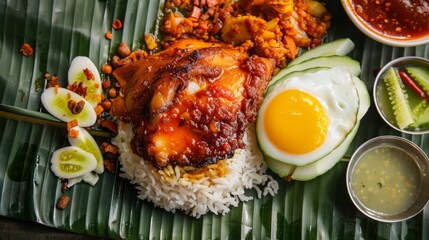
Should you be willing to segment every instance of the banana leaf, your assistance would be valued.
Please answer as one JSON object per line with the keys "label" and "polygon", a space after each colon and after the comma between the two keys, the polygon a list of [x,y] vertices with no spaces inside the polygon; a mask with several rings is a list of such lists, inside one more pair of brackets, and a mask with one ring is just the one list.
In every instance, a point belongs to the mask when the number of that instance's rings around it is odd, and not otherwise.
{"label": "banana leaf", "polygon": [[[270,172],[279,183],[280,188],[276,197],[268,196],[242,203],[223,216],[208,213],[197,220],[182,213],[170,213],[155,207],[149,202],[139,200],[134,186],[119,176],[119,170],[114,174],[105,171],[98,182],[93,188],[87,184],[78,184],[68,192],[72,200],[66,210],[59,210],[55,207],[56,201],[61,194],[62,184],[51,172],[49,160],[53,151],[66,145],[66,131],[63,125],[41,113],[40,95],[46,83],[44,73],[58,75],[61,82],[67,82],[67,71],[71,60],[78,55],[87,56],[99,67],[107,62],[116,46],[123,40],[135,49],[143,47],[143,35],[150,32],[156,35],[163,5],[163,0],[90,0],[0,0],[0,150],[0,215],[8,217],[33,221],[55,228],[73,232],[116,239],[429,239],[429,209],[428,205],[418,216],[406,221],[395,223],[382,223],[367,218],[354,207],[347,193],[345,181],[345,171],[347,167],[347,157],[326,174],[306,182],[293,181],[287,182]],[[337,38],[348,37],[355,41],[356,47],[350,56],[362,63],[362,77],[371,92],[376,70],[392,59],[409,54],[429,58],[429,45],[405,48],[390,47],[376,42],[366,37],[349,21],[342,8],[339,0],[327,1],[327,9],[333,13],[332,26],[325,41],[330,41]],[[347,156],[351,155],[358,146],[370,138],[380,135],[401,135],[384,124],[373,105],[369,111],[362,121],[358,134],[349,148]],[[429,139],[427,135],[414,136],[401,134],[421,146],[425,152],[429,152]],[[34,47],[34,54],[28,58],[20,54],[19,49],[24,42]],[[120,18],[124,27],[119,30],[112,29],[112,21]],[[103,35],[108,31],[112,31],[113,39],[109,41]],[[249,191],[249,195],[257,196],[255,191]],[[103,141],[103,135],[96,140]]]}

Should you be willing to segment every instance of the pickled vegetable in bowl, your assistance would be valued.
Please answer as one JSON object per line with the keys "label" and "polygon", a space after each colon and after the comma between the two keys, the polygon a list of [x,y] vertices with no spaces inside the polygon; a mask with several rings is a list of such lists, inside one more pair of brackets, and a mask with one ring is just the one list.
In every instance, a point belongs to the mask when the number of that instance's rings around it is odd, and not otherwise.
{"label": "pickled vegetable in bowl", "polygon": [[392,61],[383,67],[376,77],[374,89],[374,97],[377,109],[385,122],[395,129],[404,133],[417,134],[429,133],[429,60],[418,57],[403,57]]}

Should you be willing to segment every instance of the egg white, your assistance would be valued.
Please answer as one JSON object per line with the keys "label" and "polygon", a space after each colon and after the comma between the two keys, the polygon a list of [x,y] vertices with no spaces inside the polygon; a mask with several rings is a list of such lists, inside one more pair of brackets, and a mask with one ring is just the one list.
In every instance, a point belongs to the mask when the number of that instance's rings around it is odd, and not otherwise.
{"label": "egg white", "polygon": [[[313,73],[305,73],[301,75],[287,79],[277,85],[265,98],[258,112],[256,127],[259,144],[266,155],[276,160],[286,163],[301,166],[311,163],[323,157],[328,154],[338,146],[346,137],[351,132],[357,121],[357,116],[359,105],[359,99],[357,91],[354,85],[353,77],[347,70],[340,68],[331,68],[333,69],[323,70]],[[269,104],[278,94],[291,89],[299,90],[308,93],[317,99],[325,109],[325,111],[329,119],[328,131],[324,142],[317,148],[305,154],[291,154],[280,149],[269,139],[265,130],[265,112]]]}

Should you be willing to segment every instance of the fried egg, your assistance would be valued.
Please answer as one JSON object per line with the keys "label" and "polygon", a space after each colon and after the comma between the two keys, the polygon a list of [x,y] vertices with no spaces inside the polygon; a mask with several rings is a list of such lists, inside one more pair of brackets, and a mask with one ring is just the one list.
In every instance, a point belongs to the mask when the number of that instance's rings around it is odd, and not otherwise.
{"label": "fried egg", "polygon": [[327,69],[312,73],[307,73],[284,80],[275,87],[265,98],[258,112],[257,121],[257,131],[258,141],[262,151],[269,157],[285,163],[301,166],[314,162],[328,154],[341,144],[356,124],[359,104],[359,97],[351,75],[347,70],[340,68]]}

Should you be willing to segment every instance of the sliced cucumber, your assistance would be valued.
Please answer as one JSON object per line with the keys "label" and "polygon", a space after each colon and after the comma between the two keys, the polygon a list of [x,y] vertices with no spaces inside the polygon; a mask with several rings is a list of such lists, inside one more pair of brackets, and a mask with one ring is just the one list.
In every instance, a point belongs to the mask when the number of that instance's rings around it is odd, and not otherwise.
{"label": "sliced cucumber", "polygon": [[321,44],[321,45],[305,52],[299,56],[294,60],[288,64],[288,67],[290,67],[298,64],[305,61],[316,57],[337,55],[344,56],[351,52],[353,49],[355,45],[349,38],[341,38],[343,39],[338,39],[331,42]]}
{"label": "sliced cucumber", "polygon": [[304,166],[297,167],[291,176],[292,179],[301,181],[305,181],[310,180],[325,173],[338,163],[347,151],[359,128],[360,122],[358,121],[350,133],[339,146],[332,151],[326,156],[315,162]]}
{"label": "sliced cucumber", "polygon": [[[41,96],[41,100],[43,105],[50,114],[59,119],[65,122],[68,122],[73,120],[77,120],[79,126],[86,127],[92,126],[96,122],[97,118],[94,108],[81,96],[67,89],[63,88],[58,88],[50,87],[43,92]],[[70,101],[76,104],[83,103],[83,108],[78,112],[72,112],[69,106]]]}
{"label": "sliced cucumber", "polygon": [[357,77],[353,77],[354,82],[358,93],[359,99],[359,108],[357,116],[359,122],[359,120],[361,120],[368,110],[370,106],[371,102],[369,93],[366,85],[364,81],[363,81]]}
{"label": "sliced cucumber", "polygon": [[322,70],[330,69],[327,67],[315,67],[313,68],[306,69],[302,71],[300,71],[292,72],[288,74],[287,74],[283,77],[268,87],[266,91],[265,95],[267,95],[272,91],[275,86],[284,80],[285,80],[292,77],[298,76],[305,73],[313,73]]}
{"label": "sliced cucumber", "polygon": [[387,73],[383,76],[383,80],[386,86],[389,97],[389,100],[392,106],[394,116],[397,124],[400,129],[404,129],[414,123],[413,115],[410,106],[408,102],[408,96],[406,93],[405,87],[396,71],[393,67],[391,67],[385,72]]}
{"label": "sliced cucumber", "polygon": [[417,83],[425,92],[427,94],[429,94],[429,69],[423,67],[417,66],[410,66],[405,68],[407,72]]}
{"label": "sliced cucumber", "polygon": [[413,122],[413,126],[418,128],[421,127],[429,125],[429,108],[426,108],[422,111],[417,115],[416,114],[416,119],[414,123]]}
{"label": "sliced cucumber", "polygon": [[103,156],[97,143],[93,137],[84,128],[77,126],[74,127],[69,130],[72,131],[78,131],[78,133],[77,137],[72,137],[69,135],[68,137],[69,143],[73,146],[79,147],[85,151],[90,153],[96,158],[97,164],[95,171],[96,173],[100,174],[104,172]]}
{"label": "sliced cucumber", "polygon": [[415,121],[411,126],[415,128],[425,127],[429,125],[429,105],[427,100],[425,99],[424,99],[419,102],[419,103],[415,105],[412,109],[413,118]]}
{"label": "sliced cucumber", "polygon": [[354,79],[355,83],[358,93],[359,97],[359,101],[358,120],[352,131],[349,134],[339,146],[326,156],[313,163],[303,166],[297,167],[291,176],[292,179],[297,180],[303,181],[310,180],[325,173],[338,163],[347,151],[351,143],[356,135],[360,125],[360,121],[368,110],[370,106],[370,97],[365,83],[356,77]]}
{"label": "sliced cucumber", "polygon": [[[81,83],[86,89],[86,95],[83,97],[94,107],[100,103],[101,99],[102,93],[101,79],[100,74],[97,68],[91,60],[87,57],[81,56],[76,56],[72,61],[69,68],[68,75],[68,81],[69,85],[77,84]],[[85,70],[90,72],[92,74],[92,78],[90,80],[85,74]]]}
{"label": "sliced cucumber", "polygon": [[360,74],[361,70],[360,63],[352,58],[345,56],[340,56],[334,55],[336,56],[330,56],[318,57],[307,60],[302,62],[298,65],[291,66],[283,69],[273,77],[268,86],[270,86],[280,79],[281,79],[286,75],[293,72],[299,71],[303,71],[310,68],[321,67],[333,68],[334,67],[344,68],[348,70],[352,75],[357,76]]}
{"label": "sliced cucumber", "polygon": [[73,146],[68,147],[60,148],[53,153],[51,160],[51,169],[54,174],[58,177],[67,179],[80,177],[92,171],[96,168],[96,161],[95,157],[91,154],[77,147]]}
{"label": "sliced cucumber", "polygon": [[286,177],[291,175],[295,169],[296,167],[295,165],[289,164],[273,159],[268,156],[264,156],[264,160],[266,161],[268,167],[275,173],[281,177]]}

